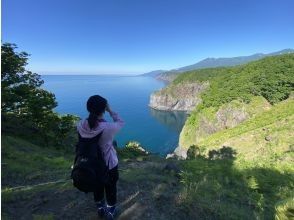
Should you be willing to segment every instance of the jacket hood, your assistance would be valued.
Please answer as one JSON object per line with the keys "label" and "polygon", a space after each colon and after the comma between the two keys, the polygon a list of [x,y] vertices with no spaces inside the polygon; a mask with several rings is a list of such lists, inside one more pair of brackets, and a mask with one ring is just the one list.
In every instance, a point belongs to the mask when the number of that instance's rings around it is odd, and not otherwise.
{"label": "jacket hood", "polygon": [[102,120],[102,122],[99,122],[99,124],[96,128],[92,129],[91,130],[88,124],[88,121],[85,119],[78,122],[77,126],[77,130],[81,136],[81,137],[86,138],[90,138],[94,137],[99,134],[99,133],[103,131],[104,127],[105,126],[100,126],[104,124]]}

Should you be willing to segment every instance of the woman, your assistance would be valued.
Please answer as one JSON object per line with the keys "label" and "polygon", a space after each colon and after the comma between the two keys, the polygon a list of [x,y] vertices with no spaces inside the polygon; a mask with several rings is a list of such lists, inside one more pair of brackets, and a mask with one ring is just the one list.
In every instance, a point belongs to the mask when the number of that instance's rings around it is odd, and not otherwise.
{"label": "woman", "polygon": [[[105,162],[108,167],[109,171],[109,179],[107,183],[103,186],[99,187],[94,194],[94,199],[97,206],[99,216],[103,217],[105,214],[108,219],[113,219],[116,211],[117,193],[117,189],[116,184],[119,177],[118,170],[118,160],[116,152],[113,145],[113,141],[114,135],[124,126],[124,122],[118,115],[118,114],[112,111],[109,106],[106,99],[98,95],[94,95],[89,98],[87,102],[87,109],[89,113],[89,117],[87,119],[80,121],[77,127],[79,134],[84,138],[92,138],[99,134],[99,133],[103,132],[99,140],[98,144],[102,151]],[[113,120],[113,122],[106,122],[103,117],[106,110],[109,113]],[[104,190],[106,197],[106,204],[104,197]]]}

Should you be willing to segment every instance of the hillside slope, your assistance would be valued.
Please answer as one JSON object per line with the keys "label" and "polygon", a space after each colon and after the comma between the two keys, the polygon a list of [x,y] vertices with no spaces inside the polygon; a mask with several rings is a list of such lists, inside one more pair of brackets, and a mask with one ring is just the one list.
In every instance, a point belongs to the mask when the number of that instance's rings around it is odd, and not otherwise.
{"label": "hillside slope", "polygon": [[[265,151],[269,149],[278,154],[278,152],[282,153],[291,152],[291,147],[294,143],[294,137],[292,133],[294,124],[294,100],[290,99],[277,104],[269,109],[270,110],[261,111],[249,119],[242,122],[237,125],[230,128],[220,130],[210,135],[202,136],[202,138],[192,137],[189,140],[189,124],[182,130],[182,134],[187,136],[181,140],[182,146],[187,146],[196,145],[203,149],[203,153],[213,149],[218,149],[223,146],[230,146],[240,154],[243,154],[251,160],[255,158],[259,158],[264,156]],[[260,154],[255,154],[260,151]]]}
{"label": "hillside slope", "polygon": [[[215,198],[219,198],[219,204],[212,205],[211,208],[217,213],[223,212],[227,204],[231,202],[230,208],[233,210],[237,203],[248,204],[248,209],[256,209],[251,217],[246,207],[238,210],[236,206],[236,216],[241,213],[244,212],[238,219],[273,219],[273,208],[269,208],[276,206],[276,211],[281,210],[285,210],[284,214],[280,213],[276,219],[290,219],[293,217],[294,199],[293,191],[294,187],[294,152],[293,148],[294,140],[293,132],[294,128],[294,99],[288,99],[263,112],[258,113],[253,117],[232,128],[222,130],[204,138],[188,149],[188,158],[194,158],[194,160],[186,160],[184,169],[187,173],[183,180],[188,184],[198,183],[197,190],[192,189],[188,190],[189,195],[193,198],[193,202],[200,204],[209,204],[207,199],[200,199],[208,196],[202,192],[206,190],[216,194]],[[246,192],[246,187],[248,191],[245,195],[238,197],[239,190]],[[240,181],[235,175],[241,175],[244,182]],[[221,162],[224,158],[228,158],[226,163]],[[255,205],[251,205],[253,200],[257,202]],[[266,206],[267,212],[261,212]],[[243,200],[247,197],[248,201]],[[226,205],[222,204],[225,200]],[[202,167],[198,170],[196,167]]]}
{"label": "hillside slope", "polygon": [[[4,136],[2,140],[2,214],[1,212],[2,219],[97,219],[96,211],[92,195],[82,193],[73,187],[69,177],[73,154],[65,155],[61,152],[53,149],[44,149],[25,140],[11,136]],[[121,162],[120,163],[120,178],[118,186],[118,196],[120,212],[119,219],[180,219],[185,216],[179,211],[178,212],[174,202],[177,198],[180,188],[179,179],[170,169],[166,169],[167,161],[156,156],[147,156],[142,152],[131,149],[119,150]]]}
{"label": "hillside slope", "polygon": [[[120,161],[120,179],[118,183],[119,219],[201,219],[273,219],[275,215],[287,217],[291,214],[291,201],[289,197],[293,191],[293,168],[289,163],[289,157],[282,157],[285,161],[280,166],[276,166],[282,158],[269,151],[257,165],[248,161],[243,165],[237,161],[238,155],[230,149],[224,151],[216,150],[213,158],[204,157],[199,153],[195,159],[183,161],[167,160],[152,155],[148,155],[131,147],[118,150]],[[98,219],[91,194],[84,194],[73,188],[69,175],[71,160],[71,155],[64,156],[61,152],[52,150],[45,150],[24,140],[11,136],[5,136],[2,140],[4,164],[2,164],[2,182],[2,219]],[[17,173],[16,179],[23,179],[27,181],[19,183],[6,173]],[[31,158],[22,152],[30,152]],[[27,178],[32,175],[35,178]],[[59,175],[57,171],[64,174]]]}
{"label": "hillside slope", "polygon": [[[201,94],[202,103],[198,105],[187,120],[180,136],[180,140],[179,144],[181,148],[187,148],[192,145],[197,145],[204,139],[213,134],[222,130],[235,127],[239,124],[260,114],[266,113],[267,110],[274,108],[277,103],[288,98],[293,90],[294,86],[294,55],[283,55],[281,56],[271,57],[242,66],[238,67],[223,69],[218,74],[203,76],[190,73],[184,74],[178,77],[173,84],[183,84],[186,82],[196,81],[208,80],[210,84],[209,88]],[[287,102],[287,106],[291,106],[291,102]]]}

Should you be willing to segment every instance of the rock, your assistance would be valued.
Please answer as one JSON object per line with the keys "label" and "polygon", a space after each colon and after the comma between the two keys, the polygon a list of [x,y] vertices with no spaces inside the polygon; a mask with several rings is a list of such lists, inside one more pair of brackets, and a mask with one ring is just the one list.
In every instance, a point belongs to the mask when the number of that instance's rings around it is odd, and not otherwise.
{"label": "rock", "polygon": [[204,91],[208,86],[210,84],[206,83],[186,83],[185,85],[181,84],[171,87],[167,87],[157,92],[151,94],[150,99],[149,106],[154,109],[168,111],[192,111],[201,101],[200,97],[200,93]]}
{"label": "rock", "polygon": [[167,154],[166,159],[169,159],[176,158],[176,155],[173,153],[169,154]]}
{"label": "rock", "polygon": [[163,81],[167,83],[171,83],[177,76],[177,74],[160,74],[155,78],[158,80],[159,80]]}
{"label": "rock", "polygon": [[189,149],[182,148],[179,146],[174,150],[174,154],[177,158],[178,159],[186,159],[187,157],[187,150]]}
{"label": "rock", "polygon": [[135,151],[138,151],[142,153],[147,155],[148,154],[150,153],[144,149],[139,142],[135,141],[130,141],[126,144],[126,148],[131,149]]}
{"label": "rock", "polygon": [[272,139],[272,137],[270,136],[266,136],[265,139],[267,141],[271,141]]}
{"label": "rock", "polygon": [[[202,140],[215,133],[225,129],[233,128],[237,126],[241,123],[268,109],[270,107],[270,103],[262,97],[254,97],[251,102],[247,103],[240,100],[234,100],[228,103],[221,105],[218,109],[214,108],[215,109],[200,110],[192,113],[193,118],[197,118],[197,122],[195,124],[186,122],[180,134],[179,141],[179,145],[184,149],[188,149],[192,145],[198,145]],[[183,154],[180,148],[176,154],[179,155]]]}
{"label": "rock", "polygon": [[217,122],[219,128],[218,129],[218,130],[223,129],[231,128],[236,126],[242,122],[249,118],[249,114],[245,111],[245,108],[237,108],[230,104],[228,105],[223,107],[218,110],[216,114]]}
{"label": "rock", "polygon": [[140,146],[139,145],[138,150],[139,150],[144,153],[147,154],[149,154],[149,152],[145,150],[145,149]]}

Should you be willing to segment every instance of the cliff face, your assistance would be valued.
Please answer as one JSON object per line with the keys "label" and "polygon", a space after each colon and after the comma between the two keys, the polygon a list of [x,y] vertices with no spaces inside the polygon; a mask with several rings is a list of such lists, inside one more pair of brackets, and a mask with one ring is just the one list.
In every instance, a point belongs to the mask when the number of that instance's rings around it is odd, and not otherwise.
{"label": "cliff face", "polygon": [[207,88],[209,84],[205,82],[206,83],[201,83],[195,82],[197,83],[189,83],[185,84],[171,85],[161,90],[151,94],[150,99],[149,106],[154,109],[168,111],[192,111],[201,101],[200,96],[201,92]]}
{"label": "cliff face", "polygon": [[156,79],[159,80],[166,81],[164,82],[171,83],[179,74],[180,73],[165,72],[163,73],[161,73],[156,76]]}
{"label": "cliff face", "polygon": [[196,113],[190,116],[186,122],[181,132],[179,142],[179,147],[173,152],[178,156],[182,158],[186,158],[188,148],[193,145],[197,145],[205,139],[211,135],[220,131],[236,127],[243,122],[257,115],[270,109],[271,105],[264,98],[260,97],[256,97],[249,103],[244,103],[236,100],[229,103],[225,104],[219,108],[211,108],[205,109]]}
{"label": "cliff face", "polygon": [[[268,121],[272,118],[261,117],[256,115],[265,114],[270,109],[277,104],[288,99],[293,91],[293,86],[294,54],[288,54],[264,58],[261,60],[249,63],[245,65],[234,67],[224,67],[198,70],[184,73],[179,75],[168,87],[151,95],[150,106],[153,108],[163,110],[173,110],[192,111],[186,122],[180,134],[179,147],[175,152],[178,155],[184,157],[189,147],[193,146],[197,147],[201,146],[202,150],[207,148],[207,145],[202,143],[211,137],[223,138],[223,136],[217,136],[217,134],[234,129],[234,132],[242,132],[246,129],[243,125],[250,122],[252,129],[259,128],[254,126]],[[259,117],[260,121],[256,123],[253,119]],[[199,105],[200,101],[204,104]],[[237,135],[233,133],[229,135]]]}

